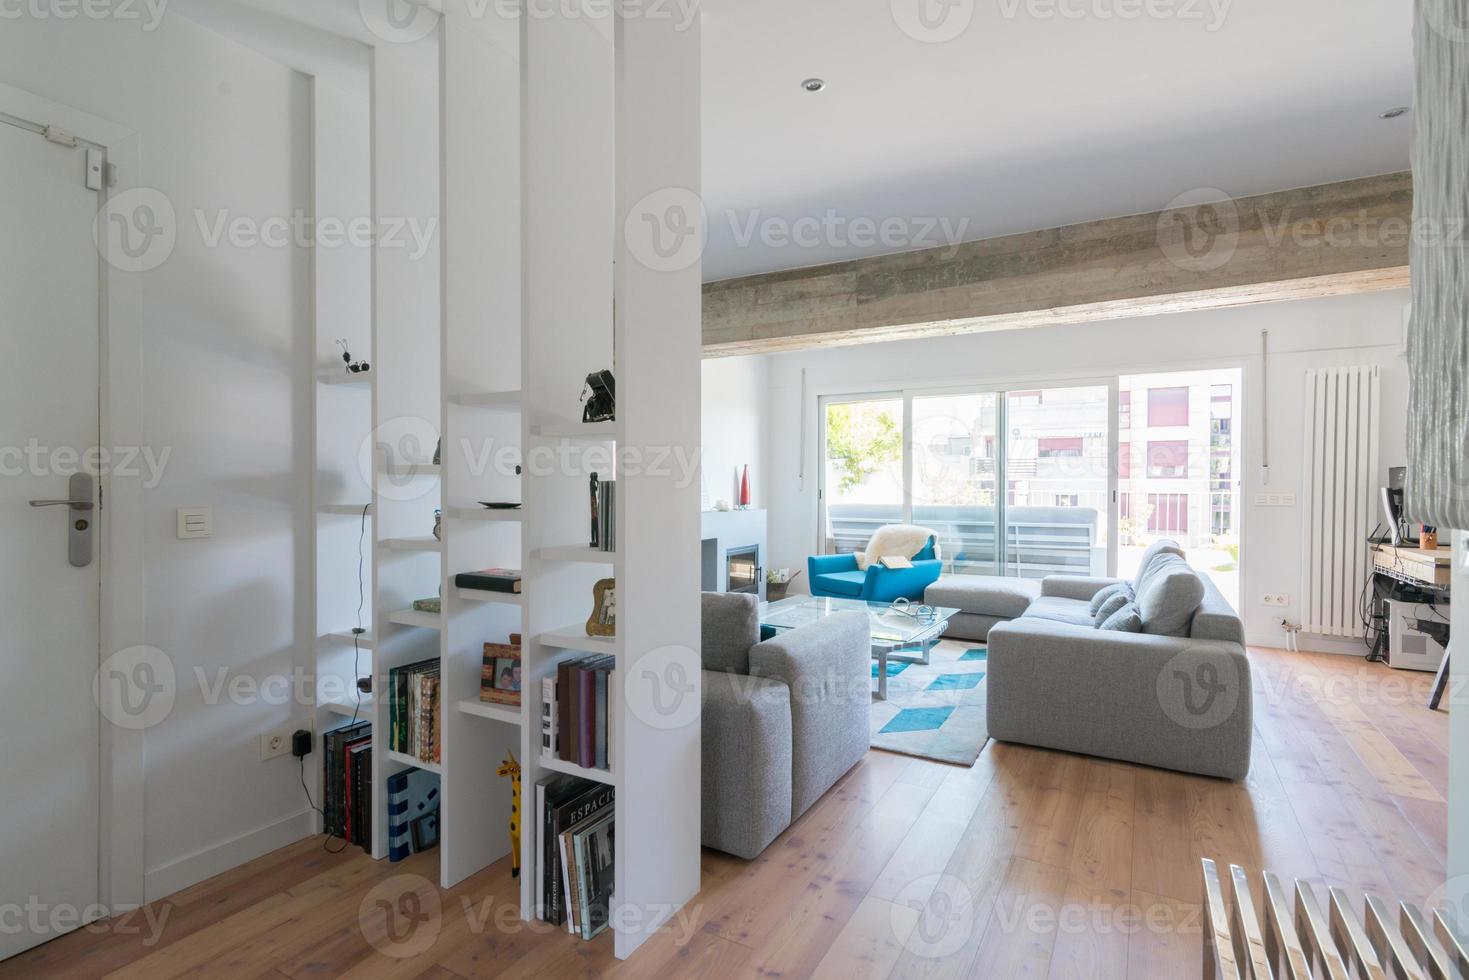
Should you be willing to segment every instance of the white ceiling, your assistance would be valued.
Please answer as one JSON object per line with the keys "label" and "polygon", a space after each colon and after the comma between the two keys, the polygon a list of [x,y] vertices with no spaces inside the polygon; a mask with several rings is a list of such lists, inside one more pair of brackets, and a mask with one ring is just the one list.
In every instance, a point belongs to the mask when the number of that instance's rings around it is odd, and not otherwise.
{"label": "white ceiling", "polygon": [[[709,211],[708,280],[813,265],[902,248],[851,245],[844,220],[898,218],[907,226],[897,237],[920,234],[929,219],[946,218],[970,240],[1158,209],[1186,191],[1214,187],[1238,196],[1407,169],[1412,116],[1384,122],[1379,113],[1412,99],[1411,0],[704,0],[704,194]],[[839,222],[813,246],[739,241],[754,213],[762,228],[831,211]],[[972,14],[966,29],[947,43],[924,43],[905,34],[894,15],[924,3],[960,19],[940,23],[951,29]],[[1092,13],[1149,9],[1179,13],[1177,17],[1106,20]],[[810,75],[826,79],[828,90],[812,96],[798,87]],[[942,232],[933,230],[926,243],[942,243]]]}

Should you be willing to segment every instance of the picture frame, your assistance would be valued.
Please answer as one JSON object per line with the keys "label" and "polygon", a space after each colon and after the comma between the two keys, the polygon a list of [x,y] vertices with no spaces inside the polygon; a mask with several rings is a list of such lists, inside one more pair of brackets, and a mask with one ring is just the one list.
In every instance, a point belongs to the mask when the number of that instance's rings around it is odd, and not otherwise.
{"label": "picture frame", "polygon": [[589,636],[611,637],[616,635],[616,579],[603,579],[594,584],[594,609],[586,625],[586,631]]}

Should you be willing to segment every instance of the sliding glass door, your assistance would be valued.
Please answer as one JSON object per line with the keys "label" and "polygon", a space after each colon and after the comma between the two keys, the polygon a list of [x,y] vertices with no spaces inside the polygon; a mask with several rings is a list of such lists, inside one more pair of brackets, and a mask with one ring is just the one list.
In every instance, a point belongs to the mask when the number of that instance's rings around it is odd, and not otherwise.
{"label": "sliding glass door", "polygon": [[906,521],[934,529],[949,572],[1038,578],[1048,574],[1104,575],[1116,567],[1115,534],[1117,420],[1115,380],[1082,384],[1041,386],[1010,390],[908,391],[856,398],[824,398],[821,403],[822,432],[821,547],[827,553],[860,551],[880,525]]}

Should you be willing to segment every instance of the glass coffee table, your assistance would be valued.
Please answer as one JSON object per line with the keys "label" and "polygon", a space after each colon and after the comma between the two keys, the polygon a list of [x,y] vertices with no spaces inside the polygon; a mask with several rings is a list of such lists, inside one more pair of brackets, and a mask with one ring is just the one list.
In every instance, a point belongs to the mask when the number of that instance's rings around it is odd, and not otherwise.
{"label": "glass coffee table", "polygon": [[871,633],[871,654],[878,664],[876,700],[887,700],[888,662],[893,661],[928,664],[931,649],[941,640],[950,619],[961,611],[955,608],[866,602],[855,599],[820,598],[805,595],[760,604],[760,625],[781,633],[815,622],[840,611],[857,610],[868,614]]}

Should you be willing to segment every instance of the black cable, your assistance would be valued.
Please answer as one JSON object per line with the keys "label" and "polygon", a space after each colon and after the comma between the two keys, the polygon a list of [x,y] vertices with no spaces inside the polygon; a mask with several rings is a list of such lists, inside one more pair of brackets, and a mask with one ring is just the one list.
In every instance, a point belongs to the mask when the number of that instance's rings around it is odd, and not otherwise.
{"label": "black cable", "polygon": [[[325,811],[316,805],[313,800],[306,782],[304,766],[305,756],[299,756],[301,785],[311,808],[322,816],[325,825],[326,816]],[[331,834],[324,830],[323,850],[333,854],[340,853],[350,845],[344,840],[341,847],[334,849],[330,848],[330,841],[334,838]]]}

